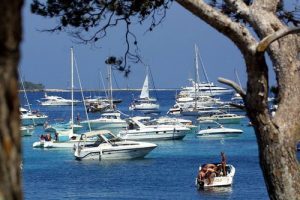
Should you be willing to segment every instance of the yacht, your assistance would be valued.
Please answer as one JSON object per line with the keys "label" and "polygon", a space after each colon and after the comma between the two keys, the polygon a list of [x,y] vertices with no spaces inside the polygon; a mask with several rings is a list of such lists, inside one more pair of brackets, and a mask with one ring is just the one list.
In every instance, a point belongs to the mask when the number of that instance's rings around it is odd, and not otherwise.
{"label": "yacht", "polygon": [[194,125],[192,121],[187,119],[179,118],[164,116],[163,116],[156,119],[151,120],[150,123],[154,124],[167,125],[181,125],[186,127],[189,128],[191,133],[194,133],[198,127]]}
{"label": "yacht", "polygon": [[127,124],[128,122],[128,126],[126,130],[123,130],[119,132],[118,136],[124,139],[137,140],[178,140],[182,139],[190,132],[190,128],[188,128],[180,124],[151,124],[150,119],[150,117],[133,117],[128,119]]}
{"label": "yacht", "polygon": [[94,131],[83,134],[81,137],[86,139],[91,138],[97,140],[91,144],[86,144],[85,141],[78,142],[78,144],[74,146],[75,151],[74,155],[77,160],[103,160],[126,159],[131,159],[142,158],[144,157],[155,148],[158,146],[152,143],[131,141],[122,139],[116,136],[109,131],[105,130],[99,131]]}
{"label": "yacht", "polygon": [[212,125],[207,126],[207,128],[202,129],[201,125],[200,128],[199,132],[198,130],[197,136],[207,137],[211,137],[228,136],[235,136],[239,135],[244,132],[240,129],[226,128],[222,125],[217,122],[213,121],[211,121]]}
{"label": "yacht", "polygon": [[98,130],[102,129],[109,130],[114,133],[118,133],[121,130],[125,129],[127,126],[127,124],[125,120],[121,119],[121,115],[119,112],[115,111],[116,112],[103,113],[100,118],[87,120],[86,121],[82,121],[80,124],[87,128],[89,123],[92,130]]}
{"label": "yacht", "polygon": [[201,116],[196,119],[201,123],[205,123],[205,121],[215,121],[224,124],[224,123],[228,124],[232,124],[236,123],[239,124],[241,120],[241,119],[245,118],[245,116],[229,113],[213,113],[213,114],[206,116]]}
{"label": "yacht", "polygon": [[218,96],[228,94],[232,94],[233,92],[233,90],[226,88],[214,85],[214,83],[212,82],[206,82],[196,83],[194,80],[190,79],[188,80],[191,82],[192,86],[183,87],[180,93],[178,94],[183,95],[184,95],[192,97],[195,97],[203,95],[206,96]]}
{"label": "yacht", "polygon": [[72,106],[72,102],[74,106],[75,105],[76,105],[82,101],[76,100],[66,99],[59,96],[49,96],[45,93],[44,99],[43,97],[40,102],[40,100],[37,101],[42,105],[45,106]]}
{"label": "yacht", "polygon": [[32,111],[28,111],[27,109],[21,107],[20,110],[20,115],[21,121],[23,126],[34,125],[43,125],[48,118],[48,116],[41,113]]}

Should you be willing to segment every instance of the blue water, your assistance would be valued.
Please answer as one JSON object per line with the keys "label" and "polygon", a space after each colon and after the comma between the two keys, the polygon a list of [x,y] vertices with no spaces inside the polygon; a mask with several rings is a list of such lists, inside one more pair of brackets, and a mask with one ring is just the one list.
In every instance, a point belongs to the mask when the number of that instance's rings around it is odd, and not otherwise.
{"label": "blue water", "polygon": [[[33,137],[23,137],[23,182],[25,199],[131,199],[215,199],[268,199],[266,188],[264,184],[262,173],[259,166],[257,146],[253,129],[247,126],[248,121],[246,118],[241,125],[233,125],[229,126],[243,129],[244,133],[234,138],[224,138],[210,139],[197,137],[193,134],[188,135],[181,141],[173,141],[155,142],[159,146],[143,159],[118,161],[76,161],[73,156],[72,150],[59,149],[32,149],[32,143],[37,140],[42,131],[42,127],[36,127]],[[194,180],[200,164],[211,162],[220,162],[220,151],[226,152],[227,162],[233,164],[236,168],[233,187],[221,188],[205,191],[197,191],[194,185]],[[70,107],[42,107],[36,104],[36,100],[42,97],[44,93],[28,93],[29,99],[33,109],[36,109],[47,114],[52,122],[56,119],[63,118],[67,121],[70,117]],[[157,92],[163,115],[174,103],[175,91]],[[135,92],[117,92],[113,95],[124,100],[118,107],[122,111],[130,115],[128,107],[132,99],[132,94],[137,97],[139,93]],[[85,118],[83,106],[76,106],[75,112],[80,113],[81,119]],[[53,93],[69,99],[70,93]],[[94,119],[100,114],[94,113],[89,116]],[[26,104],[22,95],[20,95],[22,105]],[[75,98],[81,99],[80,94],[76,93]]]}

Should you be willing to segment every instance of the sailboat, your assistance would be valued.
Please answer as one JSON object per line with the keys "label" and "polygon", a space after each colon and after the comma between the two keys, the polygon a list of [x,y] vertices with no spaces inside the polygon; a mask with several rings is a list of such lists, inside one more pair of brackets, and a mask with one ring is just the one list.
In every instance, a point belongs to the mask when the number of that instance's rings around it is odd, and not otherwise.
{"label": "sailboat", "polygon": [[[26,109],[22,107],[20,107],[20,115],[22,126],[29,126],[33,125],[34,126],[39,125],[43,125],[47,119],[48,117],[47,115],[37,112],[33,112],[31,109],[31,108],[27,95],[24,85],[23,80],[21,75],[20,75],[20,79],[27,105],[29,110]],[[25,127],[22,127],[21,130],[25,129]],[[20,74],[20,72],[18,73]]]}
{"label": "sailboat", "polygon": [[[53,140],[50,134],[51,133],[49,133],[45,135],[41,135],[40,141],[35,142],[33,143],[33,147],[38,148],[71,148],[75,145],[74,144],[81,140],[80,135],[74,133],[74,128],[76,128],[81,125],[75,124],[74,123],[74,105],[72,102],[71,107],[71,120],[68,124],[68,128],[60,130],[56,130],[55,133],[54,139]],[[73,103],[74,95],[74,80],[73,76],[74,62],[74,55],[73,48],[71,48],[71,95],[72,101]]]}
{"label": "sailboat", "polygon": [[156,99],[155,98],[151,98],[149,94],[149,79],[148,81],[149,74],[149,70],[147,65],[147,71],[143,86],[139,99],[133,101],[130,106],[129,109],[130,110],[135,110],[148,111],[152,111],[159,110],[159,104],[158,104]]}
{"label": "sailboat", "polygon": [[[200,116],[200,115],[218,112],[217,108],[215,106],[217,102],[217,100],[212,100],[208,105],[208,97],[204,95],[202,90],[199,87],[200,82],[199,69],[199,61],[198,63],[199,57],[199,51],[197,46],[195,44],[195,79],[196,81],[194,85],[193,83],[193,90],[191,90],[188,97],[192,97],[194,101],[186,102],[185,101],[184,106],[180,106],[181,109],[180,114],[186,116]],[[214,98],[209,98],[212,99]]]}
{"label": "sailboat", "polygon": [[117,133],[121,130],[125,129],[127,126],[127,124],[125,120],[121,119],[121,112],[117,110],[113,103],[112,83],[112,78],[111,80],[112,74],[111,75],[112,72],[110,64],[108,67],[109,87],[110,88],[109,93],[109,107],[106,111],[106,112],[102,114],[99,118],[88,120],[82,121],[81,124],[85,126],[86,128],[88,124],[92,130],[103,130],[103,129],[111,131],[113,133]]}

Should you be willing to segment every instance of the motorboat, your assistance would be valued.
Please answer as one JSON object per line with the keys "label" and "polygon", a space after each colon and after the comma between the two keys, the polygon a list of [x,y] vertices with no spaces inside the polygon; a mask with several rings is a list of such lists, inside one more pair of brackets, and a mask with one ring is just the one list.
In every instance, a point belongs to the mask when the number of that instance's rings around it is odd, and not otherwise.
{"label": "motorboat", "polygon": [[238,114],[226,113],[214,113],[207,116],[201,116],[196,119],[201,123],[202,122],[213,120],[211,121],[216,121],[223,124],[225,123],[228,124],[232,124],[236,123],[239,124],[241,120],[241,119],[245,118],[245,116],[237,115]]}
{"label": "motorboat", "polygon": [[62,97],[58,96],[49,96],[45,93],[45,97],[40,100],[37,101],[41,104],[39,105],[46,106],[69,106],[76,105],[81,102],[81,101],[73,99],[74,100],[68,99],[66,99]]}
{"label": "motorboat", "polygon": [[[225,168],[226,172],[226,176],[220,169],[220,173],[218,172],[213,172],[216,173],[212,175],[214,175],[210,180],[206,177],[202,178],[198,177],[195,179],[195,186],[196,186],[198,190],[202,188],[202,189],[214,187],[230,186],[233,184],[233,180],[235,173],[235,168],[233,165],[227,164],[226,164]],[[221,163],[217,163],[213,165],[215,165],[218,167],[216,168],[221,168],[222,164]],[[204,166],[205,168],[205,164],[199,167],[199,171],[201,171]]]}
{"label": "motorboat", "polygon": [[163,116],[156,119],[151,120],[150,122],[155,124],[166,125],[181,125],[186,127],[190,129],[192,134],[193,133],[194,133],[198,127],[194,125],[193,124],[192,120],[185,119],[181,118],[170,117],[166,116]]}
{"label": "motorboat", "polygon": [[244,132],[240,129],[226,128],[222,125],[217,122],[213,121],[207,121],[207,123],[211,123],[213,125],[208,125],[207,128],[202,129],[201,125],[200,128],[199,132],[198,130],[197,136],[201,136],[205,137],[206,136],[210,137],[215,136],[235,136],[240,134]]}
{"label": "motorboat", "polygon": [[30,125],[31,126],[22,126],[20,127],[21,135],[22,137],[27,136],[32,136],[34,131],[34,126]]}
{"label": "motorboat", "polygon": [[27,109],[20,107],[20,115],[21,121],[23,126],[34,125],[43,125],[48,118],[48,116],[39,112],[35,111],[28,111]]}
{"label": "motorboat", "polygon": [[132,117],[127,120],[128,126],[126,130],[123,130],[119,132],[118,136],[124,139],[135,140],[178,140],[182,139],[190,132],[190,128],[188,128],[182,125],[178,124],[154,124],[150,122],[150,117],[142,117],[136,116],[138,117]]}
{"label": "motorboat", "polygon": [[120,112],[114,111],[116,112],[103,113],[100,118],[87,120],[81,122],[80,124],[87,128],[89,127],[88,124],[90,124],[91,129],[94,130],[103,130],[103,129],[112,131],[113,133],[117,133],[121,130],[125,129],[127,126],[127,124],[125,120],[121,119],[121,115]]}
{"label": "motorboat", "polygon": [[[77,160],[105,160],[126,159],[131,159],[142,158],[144,157],[155,148],[158,146],[152,143],[131,141],[122,139],[116,136],[109,131],[105,130],[100,130],[96,131],[92,131],[84,134],[81,137],[86,139],[77,143],[74,147],[75,150],[74,155]],[[85,144],[85,140],[90,138],[95,139],[95,142],[91,144]]]}
{"label": "motorboat", "polygon": [[[73,148],[75,143],[76,145],[81,139],[82,141],[81,135],[77,134],[74,134],[73,130],[71,129],[67,130],[63,130],[57,131],[54,135],[50,133],[44,134],[41,135],[40,140],[33,143],[33,147],[36,148]],[[92,140],[89,140],[85,142],[87,143],[91,143],[95,141]]]}
{"label": "motorboat", "polygon": [[149,92],[149,87],[148,72],[149,70],[147,66],[147,73],[144,82],[143,86],[139,99],[133,101],[130,106],[129,109],[130,110],[148,111],[151,110],[159,110],[159,104],[157,103],[157,99],[153,98],[150,97]]}

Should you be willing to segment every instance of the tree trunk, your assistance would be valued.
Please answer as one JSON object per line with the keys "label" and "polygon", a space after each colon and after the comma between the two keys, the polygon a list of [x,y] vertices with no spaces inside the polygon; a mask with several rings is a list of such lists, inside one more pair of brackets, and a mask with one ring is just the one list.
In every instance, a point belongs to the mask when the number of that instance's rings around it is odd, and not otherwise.
{"label": "tree trunk", "polygon": [[19,130],[20,122],[19,109],[18,86],[18,75],[17,70],[20,54],[20,44],[22,35],[21,22],[21,10],[23,1],[19,0],[2,0],[0,6],[0,11],[1,15],[0,22],[0,200],[22,199],[21,178],[21,172],[20,168],[21,162],[21,151],[20,128]]}
{"label": "tree trunk", "polygon": [[284,123],[278,126],[278,123],[275,124],[269,113],[267,102],[268,92],[268,76],[267,67],[263,55],[257,55],[250,58],[246,58],[248,69],[248,81],[246,103],[247,112],[249,117],[254,125],[255,131],[257,138],[259,150],[259,157],[260,163],[264,176],[270,199],[300,199],[300,185],[299,166],[296,155],[296,144],[293,137],[294,132],[282,132],[280,127],[284,127]]}

